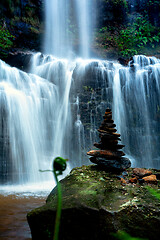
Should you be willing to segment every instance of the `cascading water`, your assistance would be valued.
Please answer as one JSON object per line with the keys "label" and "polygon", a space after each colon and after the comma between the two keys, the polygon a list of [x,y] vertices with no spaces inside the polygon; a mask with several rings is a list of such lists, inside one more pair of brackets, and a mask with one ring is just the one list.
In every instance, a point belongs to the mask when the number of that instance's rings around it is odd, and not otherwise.
{"label": "cascading water", "polygon": [[[138,56],[134,56],[133,61],[130,62],[128,67],[124,67],[116,62],[100,61],[93,60],[84,64],[84,62],[78,65],[73,77],[77,80],[77,90],[81,88],[79,81],[81,81],[86,93],[79,93],[79,102],[81,119],[84,124],[85,138],[88,143],[91,143],[87,139],[89,134],[92,143],[98,137],[94,134],[102,119],[99,119],[99,115],[102,116],[106,106],[111,107],[113,112],[113,116],[118,130],[121,134],[122,143],[126,145],[125,150],[126,154],[132,159],[132,166],[160,168],[160,153],[159,142],[160,131],[159,127],[160,121],[160,84],[159,80],[160,76],[160,60],[153,57]],[[90,144],[87,145],[88,149]],[[84,104],[84,98],[86,102]]]}
{"label": "cascading water", "polygon": [[87,163],[85,152],[91,148],[93,143],[98,138],[96,130],[102,120],[101,117],[107,106],[112,108],[114,117],[118,130],[121,134],[122,142],[126,145],[125,152],[134,159],[134,166],[153,167],[160,168],[160,163],[159,159],[160,153],[158,144],[160,132],[159,126],[160,98],[160,85],[159,81],[160,73],[160,61],[155,58],[148,58],[144,56],[135,56],[127,68],[115,62],[95,60],[81,60],[71,61],[53,58],[52,56],[44,56],[39,53],[32,58],[32,71],[35,74],[27,74],[14,68],[11,68],[2,61],[0,65],[1,71],[1,93],[1,142],[3,139],[3,153],[7,154],[7,147],[10,153],[5,158],[1,156],[1,174],[2,181],[21,182],[33,182],[42,180],[44,174],[39,174],[39,169],[48,169],[52,159],[58,155],[69,158],[71,167]]}
{"label": "cascading water", "polygon": [[89,11],[91,4],[93,4],[95,3],[91,0],[80,0],[82,1],[77,0],[75,1],[76,7],[76,14],[78,22],[79,35],[80,43],[80,48],[79,55],[84,58],[89,58],[90,40],[92,39],[90,39],[92,27],[90,22],[91,20]]}
{"label": "cascading water", "polygon": [[90,52],[90,48],[91,38],[93,26],[93,21],[91,11],[91,7],[93,8],[94,1],[90,0],[73,0],[75,1],[69,0],[70,1],[62,0],[46,0],[45,3],[46,31],[44,45],[44,52],[47,54],[52,54],[57,57],[63,58],[66,57],[68,58],[73,57],[74,54],[73,51],[76,50],[72,48],[77,48],[73,46],[73,42],[78,42],[78,48],[76,51],[80,57],[89,58]]}
{"label": "cascading water", "polygon": [[[0,60],[0,116],[1,120],[0,133],[0,145],[1,149],[0,162],[0,181],[3,183],[28,183],[39,182],[42,180],[51,179],[51,175],[39,173],[39,169],[46,169],[50,168],[53,158],[59,155],[69,159],[69,166],[71,167],[90,163],[87,159],[86,152],[93,147],[93,143],[98,140],[98,135],[96,131],[100,124],[106,107],[111,107],[118,130],[121,134],[122,142],[126,145],[125,151],[133,160],[134,166],[149,167],[160,168],[160,152],[158,143],[160,139],[160,85],[159,81],[160,77],[160,61],[154,57],[135,56],[126,68],[117,62],[94,60],[70,59],[70,54],[73,50],[72,37],[68,33],[69,23],[65,21],[70,15],[69,8],[70,1],[58,0],[60,1],[52,1],[46,0],[46,24],[45,53],[55,54],[53,55],[44,55],[40,53],[35,54],[32,59],[31,75],[10,67]],[[92,21],[89,19],[89,7],[90,1],[81,0],[72,1],[72,8],[76,10],[77,18],[74,18],[74,22],[78,27],[78,31],[80,46],[79,56],[89,57],[90,34],[89,27]],[[65,55],[69,59],[62,59]]]}
{"label": "cascading water", "polygon": [[44,57],[43,61],[40,64],[36,63],[37,59],[37,55],[41,57],[41,53],[33,56],[33,63],[34,69],[32,69],[35,74],[43,78],[45,78],[55,86],[56,92],[56,101],[54,102],[54,106],[57,110],[52,109],[52,114],[54,114],[54,119],[51,118],[51,123],[54,127],[54,133],[51,140],[53,144],[52,149],[52,156],[55,157],[60,155],[61,157],[70,156],[70,152],[72,125],[72,119],[70,105],[69,100],[69,96],[72,80],[72,75],[74,64],[69,64],[68,60],[63,60],[55,59],[51,56]]}
{"label": "cascading water", "polygon": [[[5,64],[4,62],[0,61],[0,102],[1,116],[0,114],[1,122],[1,139],[3,140],[1,156],[2,162],[0,166],[1,178],[2,181],[8,181],[14,183],[36,182],[43,178],[43,175],[39,173],[39,169],[47,168],[46,160],[49,156],[48,147],[51,142],[48,140],[53,139],[54,125],[48,121],[54,120],[54,115],[56,112],[56,105],[57,93],[54,85],[46,80],[35,75],[27,74],[15,68],[12,68]],[[5,151],[5,158],[3,158],[3,154]]]}
{"label": "cascading water", "polygon": [[69,55],[72,50],[72,45],[71,41],[72,41],[71,37],[69,33],[69,21],[68,23],[69,15],[69,2],[71,1],[61,0],[46,0],[45,2],[46,22],[45,20],[46,26],[46,31],[44,45],[44,49],[45,53],[50,54],[54,54],[54,56],[59,57],[63,57],[67,55]]}

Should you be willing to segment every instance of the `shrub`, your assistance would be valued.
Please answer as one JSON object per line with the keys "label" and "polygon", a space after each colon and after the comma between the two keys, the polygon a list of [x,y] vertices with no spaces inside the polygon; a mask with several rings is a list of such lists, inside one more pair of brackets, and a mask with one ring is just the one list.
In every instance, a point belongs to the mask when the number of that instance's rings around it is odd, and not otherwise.
{"label": "shrub", "polygon": [[9,31],[7,28],[0,25],[0,47],[3,49],[8,49],[12,47],[14,38],[15,38]]}
{"label": "shrub", "polygon": [[6,50],[10,49],[13,45],[13,41],[15,37],[13,36],[5,26],[0,25],[0,52],[2,55],[6,55],[5,49]]}
{"label": "shrub", "polygon": [[128,26],[126,28],[121,30],[118,37],[117,38],[117,45],[120,52],[124,57],[129,57],[134,54],[138,54],[145,46],[148,46],[154,48],[160,41],[160,33],[157,28],[150,23],[146,18],[141,17],[137,17],[136,21],[131,25],[129,23]]}

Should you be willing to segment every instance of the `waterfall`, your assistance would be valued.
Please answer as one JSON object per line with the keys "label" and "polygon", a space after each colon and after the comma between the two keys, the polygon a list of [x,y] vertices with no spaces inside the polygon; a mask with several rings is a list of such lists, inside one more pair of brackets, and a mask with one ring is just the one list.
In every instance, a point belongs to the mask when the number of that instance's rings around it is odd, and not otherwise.
{"label": "waterfall", "polygon": [[98,116],[102,116],[106,107],[110,107],[113,112],[113,118],[117,126],[118,131],[121,135],[122,143],[126,146],[124,151],[132,160],[132,166],[145,167],[160,168],[160,149],[159,151],[160,130],[159,126],[160,122],[160,74],[160,60],[153,57],[141,56],[134,56],[127,67],[125,67],[115,62],[103,61],[97,60],[83,61],[77,65],[76,69],[73,76],[76,81],[78,94],[79,94],[79,102],[81,119],[84,126],[86,145],[89,148],[94,148],[90,145],[99,138],[95,133],[102,119]]}
{"label": "waterfall", "polygon": [[8,181],[12,183],[19,182],[22,184],[28,182],[36,182],[43,178],[42,174],[39,173],[39,169],[48,168],[46,160],[49,158],[49,154],[48,150],[50,142],[49,139],[53,138],[54,126],[51,122],[49,127],[49,120],[54,121],[54,113],[56,113],[56,106],[57,92],[54,85],[46,80],[35,75],[25,73],[15,68],[12,68],[0,60],[0,117],[1,123],[0,130],[1,144],[1,154],[0,158],[1,162],[0,168],[1,176],[1,181]]}
{"label": "waterfall", "polygon": [[71,141],[70,141],[72,129],[72,119],[69,99],[69,95],[72,81],[72,75],[74,64],[69,64],[68,59],[58,59],[51,57],[53,56],[48,57],[44,57],[43,61],[38,63],[36,59],[42,55],[38,53],[37,55],[34,55],[33,60],[32,58],[34,69],[31,70],[38,76],[46,79],[53,84],[56,90],[56,101],[52,104],[54,104],[53,108],[51,111],[52,114],[54,114],[54,119],[50,119],[52,126],[54,129],[54,133],[52,136],[52,156],[55,157],[60,155],[61,157],[69,156]]}
{"label": "waterfall", "polygon": [[[64,56],[69,58],[74,56],[74,51],[76,51],[79,56],[85,58],[89,58],[90,54],[90,48],[91,38],[93,27],[93,19],[91,9],[94,5],[94,1],[90,0],[73,0],[75,1],[69,0],[45,0],[45,6],[46,32],[44,42],[44,52],[47,54],[52,54],[57,57],[63,58]],[[73,45],[74,42],[77,42],[79,47]]]}
{"label": "waterfall", "polygon": [[80,0],[82,1],[77,0],[75,1],[76,5],[76,14],[78,22],[79,36],[80,47],[79,54],[81,56],[84,58],[89,58],[90,40],[92,39],[90,39],[92,27],[91,24],[91,19],[89,9],[91,7],[91,3],[93,6],[94,2],[90,0]]}
{"label": "waterfall", "polygon": [[72,45],[71,41],[72,41],[71,37],[69,34],[69,24],[68,20],[69,18],[69,2],[71,1],[61,0],[46,0],[45,3],[45,14],[46,22],[45,20],[46,26],[46,31],[44,45],[44,49],[45,53],[49,54],[53,54],[54,56],[61,57],[65,55],[69,55],[72,50]]}
{"label": "waterfall", "polygon": [[46,169],[50,168],[53,158],[59,155],[69,159],[68,167],[78,166],[89,163],[86,153],[89,149],[93,148],[93,143],[98,140],[97,130],[101,122],[106,107],[111,107],[113,112],[113,118],[117,126],[118,131],[121,135],[122,142],[125,146],[125,153],[133,159],[131,166],[160,168],[160,152],[159,148],[160,132],[160,64],[160,60],[153,57],[135,56],[126,68],[116,62],[96,60],[92,59],[88,60],[77,59],[77,60],[58,59],[50,55],[44,55],[38,53],[33,56],[32,63],[32,73],[28,74],[9,66],[0,60],[0,114],[1,122],[0,133],[1,153],[0,157],[1,161],[0,169],[1,175],[1,182],[37,182],[43,179],[43,174],[39,174],[39,169]]}
{"label": "waterfall", "polygon": [[[160,150],[159,145],[160,137],[160,60],[153,57],[134,56],[132,61],[125,67],[115,61],[88,59],[90,55],[91,32],[93,28],[90,13],[91,0],[77,0],[73,1],[57,0],[46,0],[46,31],[44,47],[44,53],[35,53],[32,58],[30,73],[26,73],[10,66],[0,60],[0,118],[1,122],[0,129],[0,183],[17,183],[21,184],[28,183],[37,183],[51,179],[53,175],[39,173],[39,169],[51,169],[53,158],[59,156],[69,159],[68,169],[85,164],[89,164],[86,152],[93,148],[93,143],[99,141],[97,130],[102,121],[102,117],[107,107],[112,108],[113,118],[121,135],[122,142],[125,146],[125,152],[132,160],[132,166],[160,168]],[[75,47],[73,43],[78,38],[79,51],[77,50],[79,56],[84,58],[75,58]],[[78,31],[73,34],[71,27],[74,23]],[[76,12],[76,18],[72,12]]]}

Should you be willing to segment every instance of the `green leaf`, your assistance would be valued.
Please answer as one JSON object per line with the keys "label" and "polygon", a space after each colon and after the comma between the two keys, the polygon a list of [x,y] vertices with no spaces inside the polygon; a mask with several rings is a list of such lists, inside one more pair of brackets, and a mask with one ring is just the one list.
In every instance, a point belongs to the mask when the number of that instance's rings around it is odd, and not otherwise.
{"label": "green leaf", "polygon": [[131,236],[127,233],[123,231],[120,231],[120,229],[117,233],[113,234],[114,237],[120,240],[145,240],[147,239],[134,237]]}

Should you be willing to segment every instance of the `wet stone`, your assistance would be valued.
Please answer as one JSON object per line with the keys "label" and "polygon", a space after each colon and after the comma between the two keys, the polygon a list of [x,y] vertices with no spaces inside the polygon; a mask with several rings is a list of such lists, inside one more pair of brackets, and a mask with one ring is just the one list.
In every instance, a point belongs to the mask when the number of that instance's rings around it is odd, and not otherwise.
{"label": "wet stone", "polygon": [[135,177],[128,180],[130,181],[128,182],[133,183],[137,183],[138,180],[137,177]]}
{"label": "wet stone", "polygon": [[147,176],[142,178],[146,183],[157,184],[157,180],[156,175],[149,175],[151,176]]}
{"label": "wet stone", "polygon": [[152,175],[152,171],[146,169],[140,168],[134,168],[133,170],[133,174],[139,177],[140,178],[142,178],[146,176]]}
{"label": "wet stone", "polygon": [[93,163],[97,164],[99,166],[105,168],[103,169],[116,170],[124,170],[130,167],[131,165],[131,163],[129,159],[127,158],[122,158],[118,160],[114,159],[116,160],[108,160],[103,158],[97,157],[92,157],[91,156],[90,161]]}
{"label": "wet stone", "polygon": [[88,152],[87,151],[87,155],[98,157],[103,157],[109,159],[107,158],[112,159],[120,158],[120,157],[125,155],[122,151],[118,151],[116,152],[108,150],[92,150]]}

